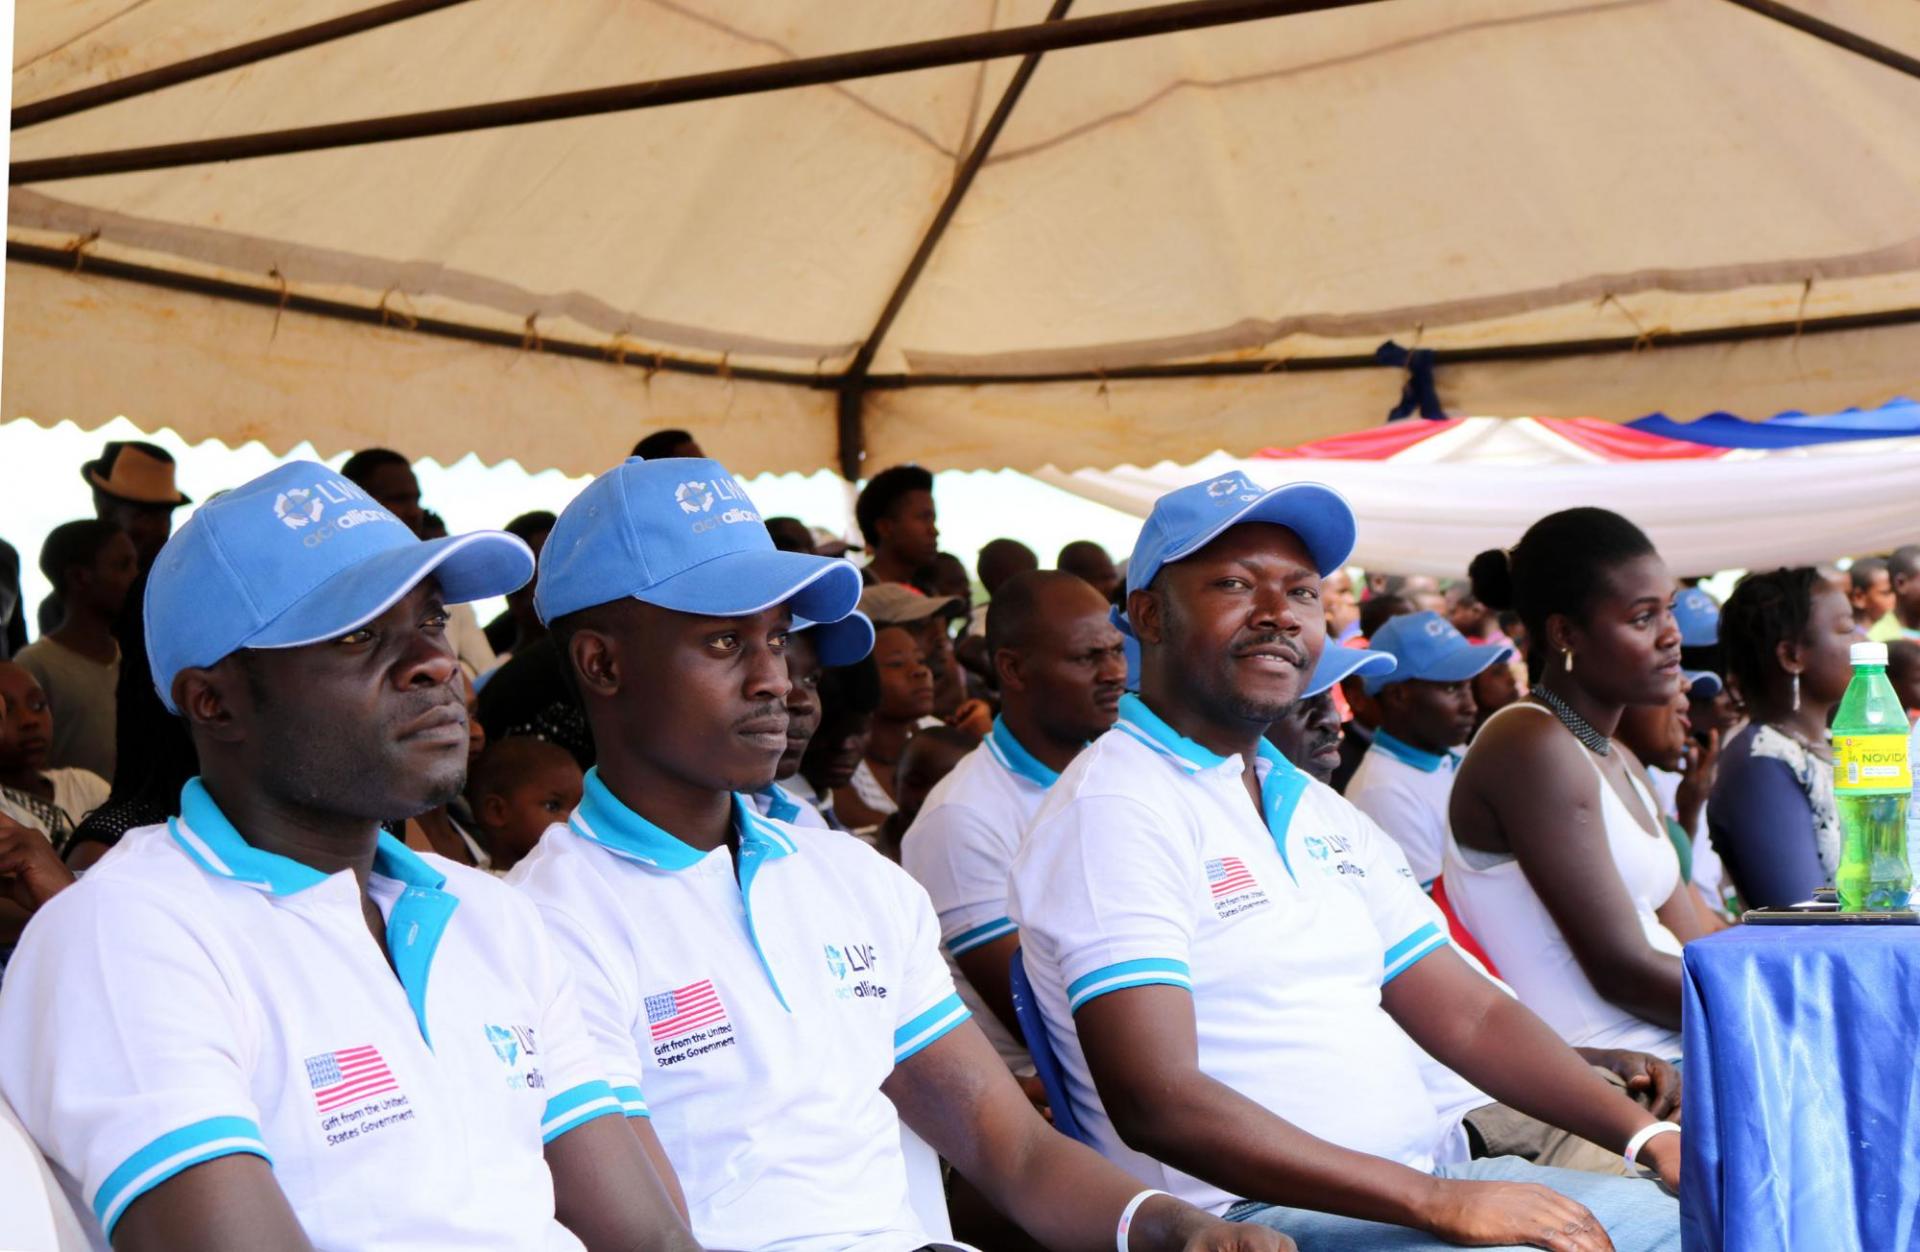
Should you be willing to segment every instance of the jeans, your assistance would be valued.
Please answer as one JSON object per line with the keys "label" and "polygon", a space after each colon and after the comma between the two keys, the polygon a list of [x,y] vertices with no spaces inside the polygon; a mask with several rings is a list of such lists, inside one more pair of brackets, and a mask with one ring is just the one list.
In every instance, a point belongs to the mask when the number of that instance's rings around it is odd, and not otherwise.
{"label": "jeans", "polygon": [[[1678,1201],[1653,1181],[1612,1177],[1533,1165],[1514,1157],[1494,1157],[1439,1167],[1434,1171],[1437,1177],[1466,1180],[1540,1183],[1588,1207],[1608,1233],[1617,1252],[1678,1252],[1680,1245]],[[1274,1229],[1293,1237],[1302,1252],[1443,1252],[1456,1246],[1418,1230],[1334,1215],[1249,1201],[1232,1206],[1225,1219]],[[1501,1245],[1515,1250],[1521,1245]]]}

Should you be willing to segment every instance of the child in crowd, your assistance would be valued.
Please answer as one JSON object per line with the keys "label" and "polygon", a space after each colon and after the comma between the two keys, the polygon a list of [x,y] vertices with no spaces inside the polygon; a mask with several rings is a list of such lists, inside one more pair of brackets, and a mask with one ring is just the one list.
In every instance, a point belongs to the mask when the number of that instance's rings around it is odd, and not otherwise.
{"label": "child in crowd", "polygon": [[583,795],[583,771],[568,751],[547,741],[524,736],[505,739],[486,749],[470,769],[465,794],[471,812],[495,872],[505,873],[531,851],[549,826],[566,820]]}

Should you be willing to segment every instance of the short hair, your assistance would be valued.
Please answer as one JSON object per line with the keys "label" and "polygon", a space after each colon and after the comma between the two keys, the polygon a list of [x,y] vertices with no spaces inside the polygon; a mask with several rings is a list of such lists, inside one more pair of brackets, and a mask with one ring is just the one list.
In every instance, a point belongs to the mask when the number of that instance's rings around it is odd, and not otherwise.
{"label": "short hair", "polygon": [[1720,642],[1727,676],[1742,700],[1751,701],[1761,694],[1769,677],[1779,671],[1778,644],[1799,641],[1805,636],[1811,619],[1812,599],[1825,580],[1815,568],[1803,566],[1749,574],[1741,580],[1720,610]]}
{"label": "short hair", "polygon": [[909,584],[917,590],[930,597],[939,596],[938,581],[942,566],[950,566],[958,570],[960,578],[968,585],[968,593],[971,594],[971,577],[962,561],[952,553],[942,551],[936,553],[932,560],[919,568],[911,575]]}
{"label": "short hair", "polygon": [[1411,600],[1399,592],[1388,592],[1373,596],[1361,604],[1359,617],[1361,634],[1370,638],[1393,617],[1412,613],[1417,610]]}
{"label": "short hair", "polygon": [[1896,549],[1886,560],[1890,578],[1896,580],[1913,576],[1920,572],[1920,544],[1908,544]]}
{"label": "short hair", "polygon": [[902,498],[916,491],[932,492],[933,476],[929,471],[917,465],[908,464],[888,468],[874,475],[857,497],[855,508],[856,523],[870,550],[878,544],[877,523],[891,515]]}
{"label": "short hair", "polygon": [[799,519],[788,516],[777,516],[765,520],[765,525],[777,550],[812,554],[816,553],[816,545],[811,532]]}
{"label": "short hair", "polygon": [[632,449],[632,456],[650,460],[671,457],[682,444],[695,442],[693,435],[687,430],[674,428],[655,431],[640,439]]}
{"label": "short hair", "polygon": [[557,516],[550,511],[536,510],[519,515],[504,525],[504,530],[525,542],[531,543],[532,537],[543,532],[550,532],[557,523]]}
{"label": "short hair", "polygon": [[1039,564],[1037,556],[1025,543],[1009,538],[996,538],[983,545],[976,557],[976,571],[982,586],[991,596],[1010,578],[1020,573],[1037,569]]}
{"label": "short hair", "polygon": [[64,523],[51,530],[42,544],[38,567],[57,593],[65,591],[65,572],[76,566],[91,566],[110,540],[123,531],[117,523],[98,519],[86,519]]}
{"label": "short hair", "polygon": [[1877,574],[1888,572],[1888,563],[1886,559],[1878,557],[1867,557],[1854,561],[1848,572],[1851,589],[1856,592],[1864,592],[1870,589]]}
{"label": "short hair", "polygon": [[1475,557],[1468,570],[1474,597],[1492,609],[1516,609],[1526,630],[1530,647],[1529,665],[1536,671],[1547,644],[1547,620],[1556,614],[1581,619],[1615,566],[1654,553],[1654,546],[1644,532],[1627,518],[1603,508],[1579,507],[1553,513],[1535,522],[1510,551],[1488,550]]}
{"label": "short hair", "polygon": [[1063,570],[1035,571],[1017,573],[1005,582],[989,604],[986,616],[985,640],[989,667],[993,664],[992,658],[1003,648],[1018,648],[1030,635],[1041,614],[1041,601],[1047,589],[1067,580],[1084,584],[1078,576]]}
{"label": "short hair", "polygon": [[1061,548],[1056,559],[1057,568],[1082,576],[1081,570],[1103,562],[1111,567],[1112,559],[1102,545],[1090,540],[1074,540]]}
{"label": "short hair", "polygon": [[401,454],[391,449],[376,447],[355,452],[342,466],[340,472],[343,477],[359,486],[365,487],[368,480],[381,468],[393,465],[411,469],[411,462]]}
{"label": "short hair", "polygon": [[474,798],[490,794],[503,794],[524,783],[539,770],[561,761],[577,767],[578,763],[568,750],[551,741],[528,735],[514,735],[489,744],[470,768],[465,793]]}

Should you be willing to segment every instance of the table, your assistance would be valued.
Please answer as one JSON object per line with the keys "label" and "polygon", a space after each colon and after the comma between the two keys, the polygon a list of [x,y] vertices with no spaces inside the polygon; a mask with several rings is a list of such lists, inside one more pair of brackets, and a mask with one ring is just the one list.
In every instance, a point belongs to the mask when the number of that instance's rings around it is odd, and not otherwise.
{"label": "table", "polygon": [[1684,1153],[1681,1198],[1684,1252],[1807,1252],[1891,1252],[1920,1247],[1920,926],[1846,925],[1742,926],[1687,945],[1684,958]]}

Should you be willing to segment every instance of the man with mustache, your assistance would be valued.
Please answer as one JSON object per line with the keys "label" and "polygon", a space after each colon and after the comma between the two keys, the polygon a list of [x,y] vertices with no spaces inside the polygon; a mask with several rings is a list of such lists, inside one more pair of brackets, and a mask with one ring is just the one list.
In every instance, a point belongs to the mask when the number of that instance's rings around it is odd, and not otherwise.
{"label": "man with mustache", "polygon": [[776,550],[742,485],[718,463],[702,459],[630,460],[597,478],[562,514],[544,553],[535,606],[564,647],[601,752],[573,818],[549,831],[511,879],[532,896],[576,970],[587,1017],[617,1091],[645,1085],[661,1137],[686,1189],[695,1234],[713,1247],[791,1252],[908,1252],[934,1244],[911,1203],[901,1133],[909,1126],[1042,1242],[1059,1248],[1106,1246],[1247,1252],[1293,1246],[1270,1232],[1226,1225],[1164,1195],[1147,1195],[1121,1171],[1045,1126],[970,1021],[939,958],[934,912],[909,876],[855,839],[759,816],[745,796],[768,783],[787,744],[787,654],[793,619],[836,623],[855,608],[860,574],[847,562]]}
{"label": "man with mustache", "polygon": [[1513,647],[1503,644],[1475,645],[1438,612],[1426,611],[1391,618],[1368,643],[1371,649],[1397,659],[1394,671],[1364,678],[1365,690],[1378,704],[1380,720],[1373,741],[1344,792],[1348,801],[1370,817],[1398,843],[1422,889],[1429,889],[1440,873],[1452,786],[1462,757],[1454,750],[1467,743],[1473,732],[1477,708],[1470,683],[1479,673],[1512,657]]}
{"label": "man with mustache", "polygon": [[902,844],[902,865],[927,889],[939,917],[943,949],[960,974],[957,986],[998,1052],[1016,1071],[1029,1065],[1012,1007],[1008,970],[1020,936],[1007,914],[1007,871],[1025,829],[1055,779],[1084,747],[1113,725],[1127,675],[1122,636],[1109,620],[1107,600],[1080,576],[1060,571],[1030,571],[1011,577],[994,597],[985,622],[988,655],[997,675],[1003,705],[989,737],[934,789]]}
{"label": "man with mustache", "polygon": [[1315,1249],[1438,1249],[1450,1244],[1632,1252],[1679,1247],[1677,1205],[1649,1182],[1543,1169],[1507,1158],[1459,1162],[1459,1131],[1439,1114],[1418,1072],[1423,1050],[1496,1099],[1653,1165],[1670,1185],[1678,1180],[1680,1138],[1595,1074],[1539,1019],[1466,964],[1447,943],[1443,922],[1394,845],[1342,799],[1292,766],[1261,736],[1305,688],[1324,639],[1319,583],[1350,554],[1356,527],[1345,500],[1317,483],[1263,490],[1236,472],[1171,493],[1156,503],[1129,563],[1128,620],[1142,647],[1141,690],[1122,699],[1118,724],[1078,756],[1049,791],[1010,870],[1011,918],[1021,931],[1025,962],[1081,1124],[1101,1150],[1138,1177],[1231,1219],[1282,1225]]}
{"label": "man with mustache", "polygon": [[1327,642],[1301,697],[1270,725],[1265,737],[1293,764],[1322,784],[1329,785],[1340,764],[1343,730],[1332,689],[1349,677],[1392,672],[1397,662],[1386,654]]}
{"label": "man with mustache", "polygon": [[651,1133],[628,1131],[581,1019],[568,976],[530,904],[484,873],[409,851],[380,827],[452,799],[464,780],[469,735],[445,605],[510,592],[532,575],[533,557],[517,538],[490,531],[424,543],[366,494],[320,464],[294,461],[207,503],[162,548],[147,588],[145,626],[157,692],[189,724],[201,767],[169,823],[133,830],[77,884],[49,900],[28,926],[0,992],[0,1089],[92,1219],[95,1238],[128,1250],[385,1249],[692,1249],[694,1245],[650,1161]]}

